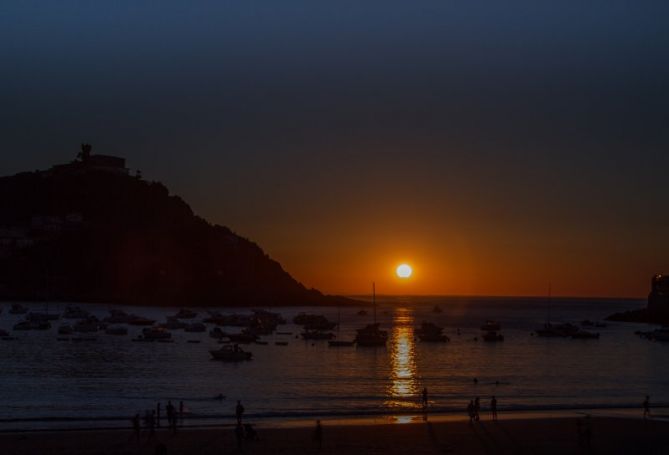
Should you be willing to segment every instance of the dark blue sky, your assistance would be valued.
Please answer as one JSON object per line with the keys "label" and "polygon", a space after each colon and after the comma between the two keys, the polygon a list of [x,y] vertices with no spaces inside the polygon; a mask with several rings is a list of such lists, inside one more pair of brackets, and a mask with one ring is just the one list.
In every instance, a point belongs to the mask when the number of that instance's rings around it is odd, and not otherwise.
{"label": "dark blue sky", "polygon": [[44,167],[73,158],[81,141],[91,142],[98,153],[123,155],[148,178],[162,180],[204,216],[256,240],[306,284],[341,292],[365,291],[370,275],[399,256],[423,265],[425,281],[410,292],[533,294],[543,292],[549,276],[562,294],[639,295],[645,292],[650,272],[669,269],[669,250],[662,238],[669,227],[667,210],[669,150],[669,2],[571,2],[373,1],[161,2],[10,1],[0,4],[0,171],[4,174]]}

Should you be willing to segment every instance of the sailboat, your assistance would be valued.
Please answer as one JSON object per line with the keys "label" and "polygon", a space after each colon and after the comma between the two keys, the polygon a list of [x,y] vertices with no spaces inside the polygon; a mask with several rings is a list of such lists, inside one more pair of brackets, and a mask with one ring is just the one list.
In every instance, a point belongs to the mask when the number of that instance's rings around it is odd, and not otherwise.
{"label": "sailboat", "polygon": [[569,337],[578,332],[578,327],[568,323],[560,324],[553,324],[550,322],[551,316],[551,304],[552,302],[551,285],[549,282],[547,309],[547,318],[543,327],[535,330],[536,335],[540,337],[561,338]]}
{"label": "sailboat", "polygon": [[360,329],[357,329],[357,333],[355,340],[358,346],[386,346],[388,335],[387,331],[380,330],[380,324],[376,322],[376,313],[375,290],[375,283],[373,283],[373,297],[374,319],[374,323],[366,326]]}
{"label": "sailboat", "polygon": [[337,335],[337,339],[328,341],[329,347],[349,347],[354,345],[354,341],[339,340],[341,323],[341,310],[338,306],[338,312]]}

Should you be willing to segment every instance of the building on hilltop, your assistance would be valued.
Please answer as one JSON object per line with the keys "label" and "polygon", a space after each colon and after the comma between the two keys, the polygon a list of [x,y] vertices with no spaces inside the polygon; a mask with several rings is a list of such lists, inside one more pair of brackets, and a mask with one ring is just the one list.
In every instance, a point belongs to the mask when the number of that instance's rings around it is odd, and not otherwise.
{"label": "building on hilltop", "polygon": [[651,279],[651,291],[648,297],[648,312],[654,316],[658,316],[669,317],[669,275],[657,274]]}
{"label": "building on hilltop", "polygon": [[53,173],[81,173],[95,171],[99,171],[123,175],[129,175],[129,170],[126,166],[126,162],[125,158],[107,155],[91,154],[92,146],[89,144],[81,144],[81,150],[77,156],[76,160],[66,164],[58,165],[53,166],[49,171]]}

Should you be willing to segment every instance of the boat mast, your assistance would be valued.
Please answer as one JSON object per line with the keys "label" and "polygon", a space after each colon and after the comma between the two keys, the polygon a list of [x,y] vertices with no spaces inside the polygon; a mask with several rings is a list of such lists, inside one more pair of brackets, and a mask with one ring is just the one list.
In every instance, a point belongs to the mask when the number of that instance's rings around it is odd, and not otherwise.
{"label": "boat mast", "polygon": [[551,292],[551,282],[549,282],[548,289],[548,299],[547,318],[547,324],[550,324],[551,314],[552,293]]}
{"label": "boat mast", "polygon": [[373,310],[374,320],[374,324],[376,324],[376,320],[377,320],[376,316],[376,312],[375,293],[375,282],[373,282]]}

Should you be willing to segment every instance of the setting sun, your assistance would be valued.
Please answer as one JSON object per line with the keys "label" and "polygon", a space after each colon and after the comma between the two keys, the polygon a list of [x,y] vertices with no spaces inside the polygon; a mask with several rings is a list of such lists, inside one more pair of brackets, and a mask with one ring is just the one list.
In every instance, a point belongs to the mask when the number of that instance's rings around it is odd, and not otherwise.
{"label": "setting sun", "polygon": [[409,278],[412,274],[412,268],[407,264],[402,264],[397,267],[396,272],[397,276],[400,278]]}

